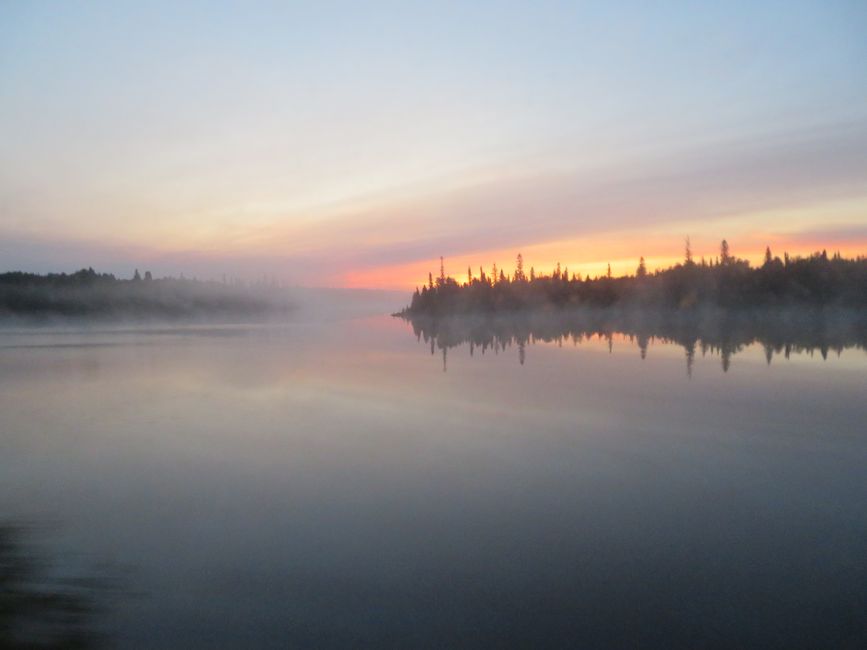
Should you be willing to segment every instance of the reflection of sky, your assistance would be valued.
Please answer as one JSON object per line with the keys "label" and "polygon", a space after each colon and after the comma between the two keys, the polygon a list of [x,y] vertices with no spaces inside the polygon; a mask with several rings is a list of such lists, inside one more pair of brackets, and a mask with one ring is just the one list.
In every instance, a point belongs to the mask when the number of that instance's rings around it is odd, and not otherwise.
{"label": "reflection of sky", "polygon": [[[852,423],[864,421],[865,357],[861,350],[823,361],[805,356],[766,364],[759,350],[737,355],[727,375],[716,357],[697,358],[692,380],[685,376],[682,349],[654,343],[644,361],[628,342],[589,341],[575,347],[534,344],[520,367],[516,349],[471,358],[465,348],[451,351],[447,373],[398,319],[321,325],[149,334],[3,335],[2,345],[0,356],[0,512],[31,521],[51,521],[61,550],[123,566],[138,597],[115,605],[110,621],[131,645],[160,648],[223,645],[345,647],[362,635],[378,648],[420,632],[450,647],[462,645],[456,635],[548,639],[577,624],[586,638],[621,633],[624,607],[651,629],[674,633],[669,621],[691,621],[705,631],[724,612],[743,639],[763,639],[770,625],[780,638],[815,639],[866,583],[861,553],[867,518],[863,469],[867,448]],[[541,627],[536,609],[542,597],[551,598]],[[803,607],[823,613],[817,618],[792,616]],[[760,629],[749,626],[761,606]]]}
{"label": "reflection of sky", "polygon": [[157,271],[219,276],[224,272],[252,277],[266,273],[301,283],[404,286],[422,279],[431,260],[443,253],[459,266],[510,262],[518,248],[530,250],[527,262],[548,268],[558,260],[597,271],[609,261],[625,272],[639,255],[665,263],[678,255],[683,235],[692,235],[698,253],[711,254],[723,235],[744,255],[758,255],[766,243],[800,252],[823,246],[864,253],[867,161],[867,86],[864,3],[838,1],[708,5],[462,3],[338,4],[242,7],[195,3],[99,4],[45,8],[28,3],[0,8],[0,251],[5,265],[40,270],[92,264],[125,274],[133,264]]}

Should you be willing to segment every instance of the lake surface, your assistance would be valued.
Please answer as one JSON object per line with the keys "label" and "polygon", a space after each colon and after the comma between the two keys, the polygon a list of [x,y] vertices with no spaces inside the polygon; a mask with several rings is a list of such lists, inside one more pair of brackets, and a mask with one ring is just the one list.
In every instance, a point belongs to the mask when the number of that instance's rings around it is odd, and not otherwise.
{"label": "lake surface", "polygon": [[763,345],[744,345],[724,363],[716,351],[696,349],[688,365],[684,347],[651,339],[641,345],[620,334],[481,348],[460,343],[444,352],[401,320],[379,316],[256,326],[10,330],[0,333],[0,520],[34,525],[38,544],[62,570],[112,572],[125,586],[108,598],[98,624],[120,648],[569,647],[766,648],[867,647],[867,354],[861,349],[777,355],[768,363]]}

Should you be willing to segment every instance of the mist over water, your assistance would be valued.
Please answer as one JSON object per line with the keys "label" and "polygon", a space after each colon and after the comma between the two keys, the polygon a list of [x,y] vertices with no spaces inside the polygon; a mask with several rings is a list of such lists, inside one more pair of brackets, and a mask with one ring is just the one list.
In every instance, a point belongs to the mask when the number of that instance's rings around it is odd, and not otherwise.
{"label": "mist over water", "polygon": [[[410,323],[384,315],[379,302],[327,314],[311,306],[280,322],[245,325],[112,326],[0,330],[0,514],[4,521],[46,522],[51,535],[46,550],[62,566],[123,566],[127,590],[99,614],[99,626],[119,648],[250,647],[861,647],[867,639],[867,568],[863,562],[867,525],[867,439],[860,425],[867,417],[867,362],[862,331],[840,323],[762,330],[752,321],[721,325],[604,319]],[[688,376],[685,368],[690,343],[695,346]],[[721,370],[724,350],[729,353],[728,373]]]}

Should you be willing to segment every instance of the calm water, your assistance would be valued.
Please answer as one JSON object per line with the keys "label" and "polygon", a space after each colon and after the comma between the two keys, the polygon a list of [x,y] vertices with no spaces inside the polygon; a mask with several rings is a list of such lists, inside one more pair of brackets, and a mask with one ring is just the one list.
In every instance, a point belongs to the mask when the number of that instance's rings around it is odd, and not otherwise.
{"label": "calm water", "polygon": [[400,320],[378,317],[276,326],[14,331],[0,334],[0,520],[37,524],[40,543],[60,567],[96,567],[122,576],[124,591],[113,595],[98,619],[118,646],[135,648],[244,647],[589,647],[866,647],[867,624],[867,354],[859,349],[775,357],[769,366],[762,345],[748,345],[732,356],[726,373],[717,354],[696,352],[688,375],[683,347],[650,340],[643,360],[639,346],[620,336],[482,350],[459,344],[444,356]]}

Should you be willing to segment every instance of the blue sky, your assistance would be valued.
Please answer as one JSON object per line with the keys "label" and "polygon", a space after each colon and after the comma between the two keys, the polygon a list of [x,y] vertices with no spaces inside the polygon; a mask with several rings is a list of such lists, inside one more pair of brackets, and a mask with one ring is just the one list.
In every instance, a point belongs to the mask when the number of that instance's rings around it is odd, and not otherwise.
{"label": "blue sky", "polygon": [[0,244],[0,267],[58,271],[91,264],[121,273],[149,264],[159,273],[272,275],[303,284],[356,284],[411,283],[421,267],[440,255],[490,264],[492,256],[520,249],[537,250],[540,265],[555,263],[554,256],[590,266],[644,255],[664,262],[690,233],[701,248],[727,235],[747,254],[767,243],[862,247],[867,240],[867,8],[864,2],[711,3],[172,3],[75,3],[3,2],[0,6]]}

